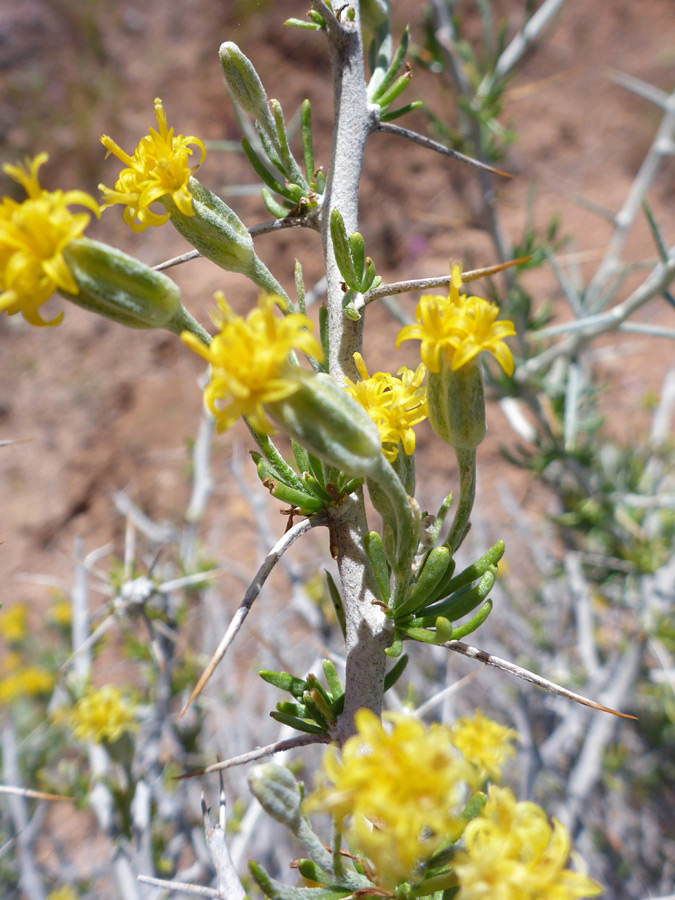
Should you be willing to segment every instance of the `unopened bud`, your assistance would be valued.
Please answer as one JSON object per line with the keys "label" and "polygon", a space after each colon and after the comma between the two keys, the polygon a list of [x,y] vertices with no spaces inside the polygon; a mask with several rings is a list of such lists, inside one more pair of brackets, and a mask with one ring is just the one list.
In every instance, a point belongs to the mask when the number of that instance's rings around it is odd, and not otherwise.
{"label": "unopened bud", "polygon": [[184,314],[178,287],[170,278],[122,252],[105,244],[84,237],[70,242],[64,250],[64,259],[79,289],[76,295],[61,290],[63,296],[80,306],[113,320],[128,327],[143,329],[166,328],[173,330],[172,323]]}
{"label": "unopened bud", "polygon": [[300,386],[293,394],[281,400],[265,404],[270,416],[288,434],[307,450],[348,475],[359,477],[379,475],[384,459],[377,427],[363,407],[344,391],[326,373],[311,374],[305,370],[300,370],[299,377]]}
{"label": "unopened bud", "polygon": [[428,417],[434,431],[439,438],[457,450],[473,450],[479,445],[485,436],[486,431],[485,402],[483,380],[479,362],[473,359],[453,372],[449,360],[443,359],[439,373],[429,372],[427,384],[427,397]]}
{"label": "unopened bud", "polygon": [[179,210],[169,194],[161,199],[169,214],[173,225],[202,255],[215,263],[225,270],[248,274],[254,265],[255,255],[252,239],[246,227],[234,212],[218,197],[206,188],[192,176],[187,184],[192,197],[193,215],[186,215]]}
{"label": "unopened bud", "polygon": [[227,87],[234,101],[240,108],[254,117],[268,133],[274,133],[274,122],[268,106],[268,100],[265,90],[256,70],[251,62],[234,42],[228,41],[220,45],[219,54]]}
{"label": "unopened bud", "polygon": [[248,780],[251,791],[266,812],[277,821],[289,828],[293,832],[297,832],[301,819],[301,808],[302,796],[300,787],[292,773],[285,767],[272,764],[266,764],[253,767],[248,776]]}

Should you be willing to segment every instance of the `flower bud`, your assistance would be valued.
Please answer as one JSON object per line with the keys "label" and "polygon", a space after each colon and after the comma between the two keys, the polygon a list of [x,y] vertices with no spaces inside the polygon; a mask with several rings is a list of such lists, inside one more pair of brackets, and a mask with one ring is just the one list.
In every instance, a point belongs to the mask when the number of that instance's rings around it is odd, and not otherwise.
{"label": "flower bud", "polygon": [[186,314],[181,304],[179,290],[176,284],[166,276],[122,252],[105,244],[86,238],[82,238],[70,242],[63,252],[64,258],[79,290],[76,294],[60,289],[63,296],[80,306],[129,327],[142,329],[165,328],[174,330],[173,323]]}
{"label": "flower bud", "polygon": [[275,402],[267,402],[266,408],[271,418],[287,433],[308,451],[349,475],[379,477],[384,460],[378,429],[364,408],[343,390],[326,373],[312,374],[300,369],[297,374],[300,386],[292,395]]}
{"label": "flower bud", "polygon": [[227,87],[234,101],[240,108],[254,117],[265,129],[269,133],[274,134],[274,122],[268,106],[268,99],[262,83],[252,63],[234,42],[228,41],[220,45],[219,54]]}
{"label": "flower bud", "polygon": [[287,827],[295,833],[300,825],[302,795],[298,784],[295,778],[287,767],[271,764],[265,764],[254,767],[248,775],[248,780],[251,791],[266,812],[274,819]]}
{"label": "flower bud", "polygon": [[438,373],[429,372],[427,387],[427,397],[428,417],[434,431],[439,438],[457,450],[473,450],[482,442],[486,432],[485,401],[482,375],[479,362],[473,359],[453,372],[449,360],[443,359]]}
{"label": "flower bud", "polygon": [[172,224],[203,256],[211,260],[225,270],[247,274],[254,266],[256,257],[251,237],[246,227],[232,210],[218,197],[206,188],[192,176],[187,185],[192,198],[193,215],[187,215],[178,208],[169,195],[162,198],[162,202],[169,213]]}

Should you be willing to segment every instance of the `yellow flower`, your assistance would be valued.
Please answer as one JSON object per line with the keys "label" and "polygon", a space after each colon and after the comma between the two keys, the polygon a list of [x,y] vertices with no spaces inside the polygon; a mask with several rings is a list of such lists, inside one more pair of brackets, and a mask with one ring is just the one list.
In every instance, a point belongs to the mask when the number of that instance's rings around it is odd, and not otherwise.
{"label": "yellow flower", "polygon": [[459,758],[452,745],[450,731],[437,723],[428,727],[413,717],[397,714],[388,715],[394,726],[388,730],[370,710],[363,709],[356,712],[355,721],[358,733],[345,742],[340,756],[334,747],[329,748],[323,759],[324,773],[334,785],[320,788],[308,798],[307,809],[330,811],[344,826],[347,819],[347,834],[355,849],[371,860],[378,883],[388,889],[414,877],[416,864],[429,857],[449,838],[458,838],[462,827],[457,808],[466,797],[465,781],[470,767]]}
{"label": "yellow flower", "polygon": [[57,625],[63,627],[67,627],[71,625],[72,619],[72,607],[70,601],[66,599],[59,599],[53,603],[50,613],[52,621]]}
{"label": "yellow flower", "polygon": [[378,372],[370,377],[361,354],[355,352],[354,357],[362,381],[355,383],[346,378],[346,391],[368,412],[378,428],[384,454],[391,463],[397,458],[400,443],[406,455],[411,456],[415,448],[415,437],[413,426],[423,421],[427,414],[424,388],[422,384],[425,374],[424,364],[420,364],[414,372],[405,367],[398,369],[397,378],[388,373]]}
{"label": "yellow flower", "polygon": [[62,887],[50,892],[47,896],[47,900],[78,900],[78,894],[71,886],[64,886]]}
{"label": "yellow flower", "polygon": [[461,886],[456,900],[576,900],[583,897],[593,897],[602,892],[602,887],[584,873],[565,868],[570,854],[570,837],[564,826],[554,818],[552,828],[543,809],[533,802],[518,802],[510,789],[491,786],[487,803],[480,814],[468,823],[463,834],[464,849],[455,854],[452,865]]}
{"label": "yellow flower", "polygon": [[506,761],[515,752],[511,742],[517,738],[516,732],[484,716],[477,709],[473,717],[462,717],[455,722],[451,729],[451,741],[468,762],[475,766],[478,772],[478,779],[481,784],[486,780],[499,781],[501,777],[501,770]]}
{"label": "yellow flower", "polygon": [[69,723],[75,738],[83,742],[93,741],[95,743],[112,743],[125,733],[135,731],[139,725],[135,719],[135,704],[124,698],[119,689],[112,685],[106,685],[99,689],[91,689],[76,703],[69,716]]}
{"label": "yellow flower", "polygon": [[294,348],[317,358],[322,358],[321,346],[310,333],[314,325],[303,315],[294,313],[281,318],[273,313],[275,306],[284,306],[284,301],[277,297],[260,297],[257,308],[251,311],[245,319],[232,311],[222,295],[218,293],[216,297],[219,309],[213,320],[220,330],[208,347],[192,334],[185,332],[181,335],[183,341],[211,365],[211,379],[205,390],[205,403],[216,418],[219,431],[227,430],[240,416],[245,416],[256,430],[267,433],[273,430],[264,410],[265,404],[282,400],[297,391],[300,385],[299,379],[306,371],[289,363],[289,354]]}
{"label": "yellow flower", "polygon": [[47,693],[53,688],[54,678],[49,672],[34,666],[21,667],[19,657],[11,653],[3,664],[3,670],[12,672],[8,676],[0,679],[0,704],[7,705],[18,699]]}
{"label": "yellow flower", "polygon": [[421,360],[432,373],[440,373],[442,357],[447,358],[453,372],[467,364],[483,350],[490,351],[508,376],[512,374],[514,366],[512,354],[503,339],[516,334],[514,324],[508,320],[496,321],[499,311],[498,306],[478,297],[459,294],[461,283],[461,268],[455,265],[452,270],[451,284],[448,297],[433,295],[422,295],[416,309],[416,324],[406,326],[398,333],[397,348],[403,340],[421,339]]}
{"label": "yellow flower", "polygon": [[24,165],[3,165],[3,171],[20,184],[26,192],[27,199],[19,203],[5,196],[0,205],[0,312],[5,311],[10,315],[20,312],[29,323],[36,326],[58,325],[63,317],[63,312],[48,322],[38,314],[38,307],[46,302],[58,288],[75,295],[80,292],[64,259],[63,252],[70,242],[81,237],[91,218],[87,213],[73,214],[68,207],[74,204],[83,205],[99,217],[100,207],[91,196],[81,191],[47,191],[42,189],[38,180],[38,170],[48,158],[47,153],[41,153],[32,160],[27,159]]}
{"label": "yellow flower", "polygon": [[17,643],[24,639],[27,633],[27,610],[25,605],[18,603],[0,613],[0,633],[8,642]]}
{"label": "yellow flower", "polygon": [[[178,210],[185,215],[193,215],[192,197],[188,188],[188,180],[201,164],[205,156],[205,147],[201,140],[193,136],[174,135],[173,127],[169,130],[161,99],[157,98],[154,102],[158,131],[151,127],[148,134],[141,139],[131,157],[113,140],[107,135],[100,137],[109,154],[113,154],[128,166],[119,175],[113,190],[101,184],[103,209],[119,203],[124,206],[123,219],[136,233],[142,231],[149,225],[157,226],[167,222],[169,213],[159,215],[150,209],[151,204],[170,194]],[[200,159],[195,165],[189,166],[189,158],[194,152],[192,145],[200,150]]]}

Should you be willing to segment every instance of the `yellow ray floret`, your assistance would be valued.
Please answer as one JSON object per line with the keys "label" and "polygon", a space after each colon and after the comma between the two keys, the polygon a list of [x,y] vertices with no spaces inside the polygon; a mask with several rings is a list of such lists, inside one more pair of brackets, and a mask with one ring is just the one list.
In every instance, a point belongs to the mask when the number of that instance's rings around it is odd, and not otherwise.
{"label": "yellow ray floret", "polygon": [[81,237],[91,218],[88,213],[72,213],[68,207],[74,204],[82,206],[99,216],[101,211],[95,200],[83,191],[46,191],[39,184],[38,171],[48,158],[46,152],[27,160],[24,165],[5,165],[2,170],[20,184],[26,192],[27,198],[21,203],[4,196],[0,208],[0,312],[5,311],[10,315],[20,312],[29,323],[37,326],[56,325],[63,319],[62,313],[48,322],[38,313],[38,307],[46,302],[57,288],[76,295],[80,291],[64,259],[63,252],[70,242]]}
{"label": "yellow ray floret", "polygon": [[[119,203],[124,206],[123,219],[135,232],[140,232],[150,225],[157,226],[167,222],[170,213],[157,214],[151,210],[151,204],[169,195],[178,209],[185,215],[194,215],[192,197],[188,188],[188,180],[201,164],[205,156],[205,146],[199,138],[192,136],[174,135],[174,129],[168,127],[161,100],[157,98],[154,102],[158,130],[149,127],[149,133],[140,140],[132,156],[128,155],[113,139],[106,135],[100,137],[104,147],[128,166],[120,173],[113,190],[101,184],[103,209]],[[196,147],[200,152],[199,162],[190,166],[189,161],[194,152]]]}
{"label": "yellow ray floret", "polygon": [[498,306],[478,297],[459,294],[461,282],[461,268],[455,265],[452,270],[451,284],[448,297],[437,295],[423,295],[416,309],[416,324],[406,326],[398,333],[397,348],[403,340],[417,339],[421,341],[421,360],[430,371],[436,373],[440,371],[443,357],[447,358],[453,372],[468,363],[484,350],[490,352],[509,376],[513,374],[514,364],[511,352],[503,339],[516,334],[515,328],[511,320],[496,321],[499,311]]}
{"label": "yellow ray floret", "polygon": [[570,854],[570,836],[565,827],[555,818],[551,827],[542,808],[531,802],[518,802],[510,789],[491,786],[487,803],[481,813],[467,825],[463,835],[465,850],[455,853],[452,864],[461,885],[457,900],[550,900],[576,900],[597,895],[602,892],[601,886],[584,873],[566,868]]}
{"label": "yellow ray floret", "polygon": [[284,305],[282,298],[269,296],[261,297],[257,308],[251,311],[245,319],[233,312],[221,294],[215,294],[219,309],[213,320],[220,330],[208,346],[190,333],[184,332],[181,336],[185,343],[211,364],[211,379],[205,390],[205,403],[216,419],[219,432],[227,429],[240,417],[244,416],[257,431],[268,433],[273,430],[264,410],[265,405],[292,395],[299,388],[298,373],[305,371],[289,362],[290,351],[296,349],[318,359],[322,357],[321,346],[311,334],[313,325],[304,315],[295,313],[282,317],[275,314],[275,307]]}
{"label": "yellow ray floret", "polygon": [[427,415],[425,389],[422,384],[426,373],[424,365],[420,364],[414,372],[402,366],[395,377],[389,373],[379,372],[369,375],[363,359],[358,352],[353,357],[362,380],[356,383],[346,378],[346,389],[359,404],[364,407],[378,428],[384,454],[391,463],[396,459],[401,444],[406,455],[411,456],[415,448],[415,435],[413,427],[425,419]]}

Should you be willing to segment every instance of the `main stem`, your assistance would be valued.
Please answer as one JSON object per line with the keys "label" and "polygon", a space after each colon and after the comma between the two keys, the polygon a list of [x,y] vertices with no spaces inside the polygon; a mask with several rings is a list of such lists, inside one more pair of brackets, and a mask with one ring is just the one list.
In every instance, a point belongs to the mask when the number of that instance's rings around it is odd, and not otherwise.
{"label": "main stem", "polygon": [[[351,0],[356,17],[351,21],[329,23],[328,35],[334,88],[334,128],[331,158],[321,215],[321,229],[326,265],[329,341],[329,373],[339,385],[344,385],[346,377],[359,378],[352,355],[362,347],[363,317],[356,322],[344,316],[342,280],[335,258],[330,233],[330,216],[333,209],[338,207],[348,233],[356,231],[358,223],[358,190],[366,139],[370,130],[370,114],[366,95],[359,4],[358,0]],[[344,711],[338,723],[336,737],[341,744],[354,732],[354,713],[365,706],[377,713],[381,713],[386,659],[384,650],[392,640],[387,620],[375,602],[377,598],[372,572],[364,551],[363,540],[368,529],[363,499],[360,495],[351,498],[331,515],[331,524],[338,555],[337,562],[341,580],[345,613],[347,658]]]}

